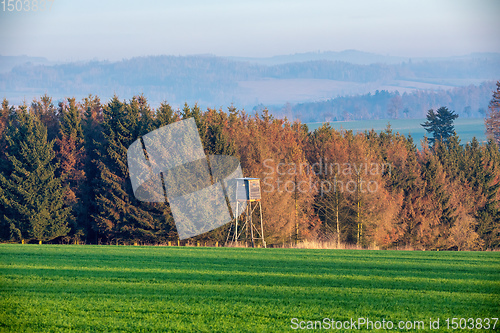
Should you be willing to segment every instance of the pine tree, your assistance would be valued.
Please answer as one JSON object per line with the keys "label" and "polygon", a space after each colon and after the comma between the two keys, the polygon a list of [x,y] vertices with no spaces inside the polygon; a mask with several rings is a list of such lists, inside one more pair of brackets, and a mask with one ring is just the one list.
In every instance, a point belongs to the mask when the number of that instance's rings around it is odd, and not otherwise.
{"label": "pine tree", "polygon": [[497,90],[493,93],[493,97],[489,104],[488,112],[487,116],[485,120],[486,129],[486,133],[491,139],[495,141],[498,146],[500,146],[500,81],[496,82]]}
{"label": "pine tree", "polygon": [[63,198],[65,190],[61,185],[61,180],[55,177],[57,165],[55,160],[54,141],[48,141],[46,128],[39,119],[27,110],[26,106],[22,106],[16,113],[16,121],[10,124],[6,138],[8,145],[6,154],[8,163],[7,168],[0,175],[0,204],[2,208],[2,230],[9,232],[2,237],[13,240],[32,239],[43,241],[48,241],[61,236],[65,236],[69,231],[67,220],[70,212],[70,207],[65,207]]}
{"label": "pine tree", "polygon": [[429,109],[427,116],[427,121],[421,125],[426,129],[426,131],[432,134],[432,138],[429,138],[429,142],[432,146],[437,141],[447,142],[450,137],[454,135],[454,130],[453,121],[458,118],[458,115],[444,107],[440,107],[435,113],[433,109]]}

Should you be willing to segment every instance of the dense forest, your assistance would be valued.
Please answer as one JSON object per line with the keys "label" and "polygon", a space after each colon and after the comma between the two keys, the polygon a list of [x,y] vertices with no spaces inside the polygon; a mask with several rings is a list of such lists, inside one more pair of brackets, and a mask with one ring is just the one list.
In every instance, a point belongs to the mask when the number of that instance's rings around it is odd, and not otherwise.
{"label": "dense forest", "polygon": [[446,90],[426,91],[422,90],[400,93],[396,91],[392,92],[385,90],[378,91],[362,95],[347,96],[330,99],[325,101],[302,103],[280,107],[269,107],[273,114],[286,116],[292,119],[299,119],[303,122],[343,121],[369,119],[398,119],[413,118],[419,119],[424,118],[429,109],[446,105],[450,108],[457,111],[461,118],[485,118],[488,103],[491,97],[491,92],[495,86],[495,81],[487,81],[477,86],[473,85]]}
{"label": "dense forest", "polygon": [[[268,245],[278,245],[306,240],[335,241],[364,247],[475,250],[500,248],[500,154],[498,144],[499,83],[496,90],[487,113],[487,126],[491,139],[486,145],[476,141],[463,145],[457,135],[425,144],[419,151],[411,138],[393,133],[390,128],[380,134],[373,131],[362,133],[334,130],[327,124],[310,133],[304,124],[274,117],[266,110],[252,115],[235,108],[202,110],[196,105],[175,110],[165,102],[154,110],[143,95],[122,101],[116,96],[106,103],[91,95],[78,102],[70,97],[56,106],[47,94],[27,105],[11,106],[6,99],[2,104],[0,120],[0,237],[4,241],[116,244],[154,244],[176,241],[178,237],[168,203],[142,203],[134,197],[127,167],[127,149],[137,138],[165,125],[191,117],[195,119],[206,154],[234,155],[239,159],[245,176],[261,178],[264,227]],[[223,242],[229,230],[227,225],[196,237],[192,241]]]}

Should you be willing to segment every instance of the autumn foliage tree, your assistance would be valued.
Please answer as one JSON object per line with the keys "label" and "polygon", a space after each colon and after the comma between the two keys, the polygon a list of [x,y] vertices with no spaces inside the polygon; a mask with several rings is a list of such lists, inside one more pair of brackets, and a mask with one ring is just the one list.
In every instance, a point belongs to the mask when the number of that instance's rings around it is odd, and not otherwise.
{"label": "autumn foliage tree", "polygon": [[[303,124],[273,117],[266,109],[253,114],[230,107],[227,111],[212,109],[202,110],[196,105],[175,109],[165,102],[155,109],[150,107],[145,96],[136,96],[127,101],[115,97],[104,103],[96,96],[89,96],[78,103],[74,98],[65,99],[57,109],[49,96],[43,96],[27,106],[12,106],[4,99],[0,115],[0,236],[3,241],[37,240],[58,242],[72,240],[90,243],[131,244],[135,243],[156,244],[179,239],[169,203],[147,203],[136,200],[130,183],[126,150],[137,139],[154,130],[184,119],[194,118],[206,155],[231,155],[239,160],[245,177],[260,177],[265,237],[268,245],[294,244],[303,240],[324,241],[363,247],[459,250],[500,249],[500,152],[496,141],[499,83],[486,122],[491,141],[485,144],[474,140],[463,144],[453,130],[454,113],[444,107],[429,112],[426,127],[433,136],[418,149],[412,138],[395,133],[390,127],[379,133],[372,130],[361,133],[338,131],[326,124],[312,131]],[[196,242],[224,242],[229,230],[229,224],[190,239]],[[398,110],[397,100],[391,110]]]}

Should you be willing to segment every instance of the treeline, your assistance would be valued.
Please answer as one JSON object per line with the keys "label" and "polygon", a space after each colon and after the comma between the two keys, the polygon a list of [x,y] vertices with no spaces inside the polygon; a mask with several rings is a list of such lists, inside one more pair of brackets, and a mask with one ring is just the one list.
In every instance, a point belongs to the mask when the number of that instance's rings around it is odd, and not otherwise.
{"label": "treeline", "polygon": [[[326,240],[385,248],[410,247],[421,249],[492,249],[500,247],[500,155],[498,146],[493,141],[481,146],[476,140],[461,146],[458,136],[418,151],[411,138],[395,134],[389,129],[379,135],[374,131],[356,134],[350,131],[337,131],[326,125],[310,133],[304,124],[275,118],[266,111],[252,115],[236,109],[202,111],[196,105],[175,110],[166,102],[153,110],[144,96],[137,96],[127,101],[115,97],[104,104],[94,95],[77,102],[73,97],[55,106],[49,96],[44,96],[28,105],[10,106],[7,100],[3,101],[0,120],[0,237],[4,241],[82,242],[104,244],[152,244],[176,241],[178,237],[168,203],[146,203],[135,200],[128,174],[127,149],[137,138],[157,128],[191,117],[195,119],[206,154],[232,155],[239,158],[245,176],[261,178],[263,214],[266,240],[270,244],[280,244],[305,240]],[[229,231],[227,225],[197,237],[193,241],[224,242]]]}
{"label": "treeline", "polygon": [[341,121],[372,119],[389,119],[424,118],[429,109],[446,105],[457,112],[461,118],[484,118],[486,113],[491,94],[495,86],[495,81],[488,81],[476,86],[459,87],[449,90],[425,91],[419,90],[407,93],[391,92],[383,90],[361,95],[339,97],[319,102],[302,103],[294,105],[288,105],[282,108],[272,108],[273,113],[283,115],[306,122]]}
{"label": "treeline", "polygon": [[344,61],[316,60],[270,65],[266,65],[244,61],[231,60],[226,58],[207,55],[195,56],[158,56],[138,57],[115,62],[101,61],[78,62],[52,65],[26,64],[14,67],[8,72],[0,74],[0,90],[18,98],[38,92],[47,92],[57,99],[63,96],[85,96],[90,92],[98,92],[102,96],[111,97],[115,93],[121,96],[131,96],[139,91],[145,94],[152,101],[168,100],[177,105],[187,102],[193,104],[197,102],[208,106],[217,105],[241,104],[237,97],[241,92],[238,82],[251,80],[280,79],[321,79],[361,83],[373,83],[380,86],[395,80],[405,80],[419,82],[455,82],[494,79],[500,72],[500,63],[497,56],[478,56],[478,58],[457,59],[451,58],[442,60],[406,62],[395,64],[355,64]]}

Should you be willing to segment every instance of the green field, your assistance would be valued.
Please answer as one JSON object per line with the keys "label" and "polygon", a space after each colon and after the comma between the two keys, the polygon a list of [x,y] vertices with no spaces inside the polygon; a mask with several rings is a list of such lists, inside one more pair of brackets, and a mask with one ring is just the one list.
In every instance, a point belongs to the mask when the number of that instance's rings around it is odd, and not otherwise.
{"label": "green field", "polygon": [[[330,250],[173,247],[47,245],[14,245],[0,244],[0,331],[25,332],[96,331],[137,332],[265,332],[292,331],[292,317],[301,321],[331,319],[345,321],[367,318],[373,322],[385,320],[393,323],[422,321],[426,326],[418,331],[429,332],[429,319],[440,320],[440,332],[446,331],[446,318],[500,318],[500,252],[420,252],[398,251]],[[357,331],[373,331],[361,326]]]}
{"label": "green field", "polygon": [[[373,129],[378,132],[384,131],[389,123],[394,133],[398,132],[406,136],[410,134],[413,138],[415,143],[420,147],[420,141],[424,139],[424,135],[430,136],[421,125],[427,119],[394,119],[386,120],[370,120],[350,121],[330,122],[330,126],[338,130],[344,129],[347,130],[352,130],[355,132],[363,132],[367,130]],[[486,128],[485,129],[484,119],[479,119],[459,118],[454,121],[455,129],[463,144],[470,142],[474,136],[477,138],[479,142],[486,142],[487,140],[485,132]],[[313,130],[321,126],[323,123],[318,122],[314,123],[307,123],[309,130]]]}

